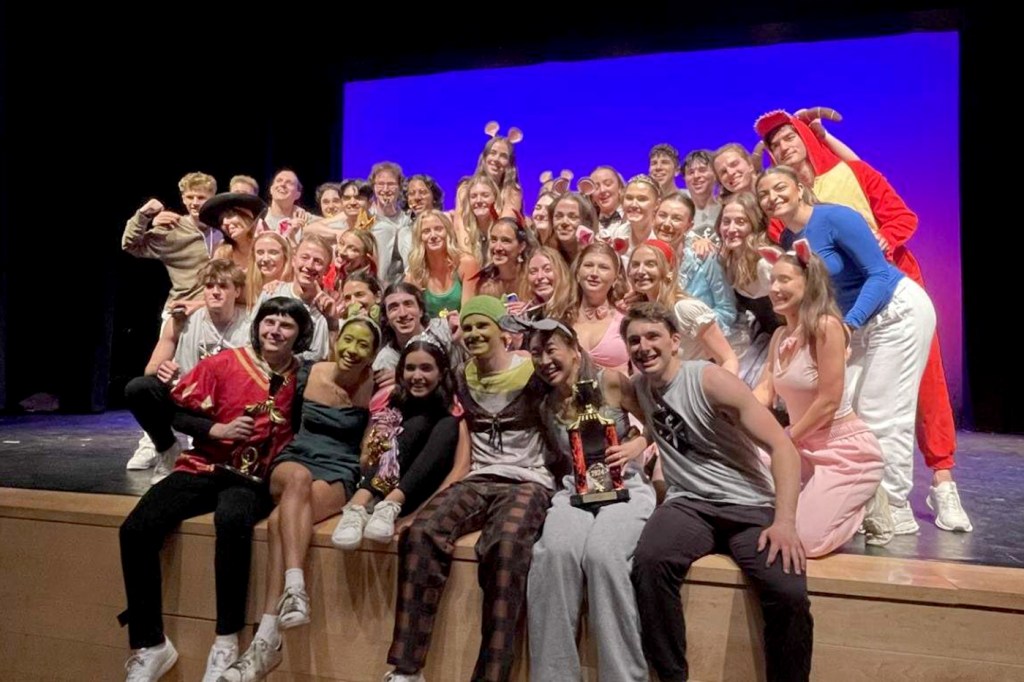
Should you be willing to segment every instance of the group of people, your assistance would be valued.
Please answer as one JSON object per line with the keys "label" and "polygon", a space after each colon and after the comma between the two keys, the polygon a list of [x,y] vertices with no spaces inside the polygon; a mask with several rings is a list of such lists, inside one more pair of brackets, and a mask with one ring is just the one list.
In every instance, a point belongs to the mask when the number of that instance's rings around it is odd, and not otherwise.
{"label": "group of people", "polygon": [[[731,554],[762,600],[768,679],[808,679],[813,628],[806,588],[806,559],[832,553],[861,531],[870,545],[919,529],[909,505],[915,438],[934,474],[928,500],[943,530],[971,531],[951,474],[956,436],[935,333],[935,313],[907,244],[917,219],[884,178],[823,127],[832,110],[819,109],[769,113],[756,121],[769,167],[737,143],[681,155],[667,143],[650,150],[648,172],[627,180],[608,165],[581,179],[545,173],[532,214],[525,214],[515,151],[524,134],[491,125],[474,173],[458,183],[454,211],[444,211],[441,187],[428,175],[405,176],[394,162],[376,163],[367,179],[320,185],[315,212],[301,209],[302,183],[291,169],[275,174],[266,204],[254,179],[237,175],[221,195],[212,176],[192,172],[178,184],[187,214],[174,213],[152,198],[128,221],[122,242],[126,252],[163,261],[172,282],[158,341],[144,375],[128,384],[125,397],[145,434],[127,467],[153,470],[153,485],[121,527],[121,547],[132,654],[126,665],[129,680],[158,680],[178,658],[161,625],[159,553],[163,540],[183,519],[213,511],[216,530],[217,634],[204,680],[260,680],[281,663],[282,632],[315,618],[302,570],[315,523],[340,514],[331,542],[343,551],[367,541],[399,544],[397,602],[388,681],[421,681],[435,618],[458,537],[476,530],[483,603],[481,643],[473,680],[505,680],[512,674],[520,617],[527,615],[532,680],[581,679],[575,636],[585,595],[601,680],[686,680],[685,629],[679,590],[692,561],[715,551]],[[617,432],[604,463],[622,473],[629,500],[601,506],[575,505],[569,428],[584,410],[577,387],[585,381],[597,386],[598,410]],[[246,651],[241,650],[253,526],[268,517],[268,576],[260,625]]]}

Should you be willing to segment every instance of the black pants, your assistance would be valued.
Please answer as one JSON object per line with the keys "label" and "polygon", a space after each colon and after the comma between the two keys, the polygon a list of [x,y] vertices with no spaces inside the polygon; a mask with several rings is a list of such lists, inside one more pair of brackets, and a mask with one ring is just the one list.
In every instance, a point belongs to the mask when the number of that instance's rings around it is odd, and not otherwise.
{"label": "black pants", "polygon": [[243,628],[250,571],[253,526],[271,512],[272,502],[266,487],[256,488],[236,483],[227,475],[173,472],[145,494],[120,528],[121,560],[128,606],[127,615],[131,648],[157,646],[163,641],[160,550],[167,535],[184,520],[213,511],[216,532],[215,567],[217,618],[216,632],[220,635],[235,633]]}
{"label": "black pants", "polygon": [[783,572],[781,558],[777,557],[770,567],[765,566],[768,549],[756,551],[760,532],[774,521],[774,509],[701,502],[677,497],[668,501],[655,510],[642,532],[633,560],[632,578],[636,592],[645,654],[663,682],[674,682],[688,679],[685,627],[679,589],[692,562],[715,551],[730,554],[758,593],[763,611],[767,679],[771,682],[801,681],[810,678],[813,626],[806,586],[806,576]]}
{"label": "black pants", "polygon": [[126,385],[125,392],[127,406],[139,424],[152,440],[157,451],[162,452],[171,447],[177,441],[171,427],[192,436],[206,436],[213,422],[206,416],[191,413],[177,406],[171,399],[169,386],[160,381],[155,375],[134,378]]}
{"label": "black pants", "polygon": [[[406,499],[402,509],[404,515],[413,512],[436,491],[452,468],[458,439],[458,420],[448,415],[436,421],[427,415],[416,415],[404,420],[402,425],[403,431],[398,437],[400,478],[397,488],[402,491]],[[379,499],[383,497],[380,491],[372,487],[371,482],[376,470],[366,472],[358,487],[367,490]]]}

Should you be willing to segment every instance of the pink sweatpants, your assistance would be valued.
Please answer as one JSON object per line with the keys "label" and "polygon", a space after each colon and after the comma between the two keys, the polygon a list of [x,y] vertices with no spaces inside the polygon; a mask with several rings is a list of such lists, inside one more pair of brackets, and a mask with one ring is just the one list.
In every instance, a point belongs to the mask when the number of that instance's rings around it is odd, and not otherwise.
{"label": "pink sweatpants", "polygon": [[883,460],[879,442],[867,426],[858,418],[821,429],[802,440],[798,446],[801,456],[803,486],[799,498],[796,523],[798,533],[808,557],[823,556],[835,550],[853,537],[863,520],[865,504],[872,499],[883,475]]}

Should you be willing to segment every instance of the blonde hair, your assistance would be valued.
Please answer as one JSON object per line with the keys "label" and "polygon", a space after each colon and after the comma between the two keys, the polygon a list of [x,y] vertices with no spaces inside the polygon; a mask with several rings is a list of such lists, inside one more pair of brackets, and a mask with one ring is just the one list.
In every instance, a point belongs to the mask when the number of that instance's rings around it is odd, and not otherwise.
{"label": "blonde hair", "polygon": [[465,232],[467,242],[472,254],[482,264],[484,260],[483,245],[483,237],[481,233],[471,206],[470,195],[472,188],[476,185],[483,184],[490,189],[494,197],[494,210],[500,214],[501,208],[501,196],[499,188],[489,176],[483,174],[473,176],[466,185],[464,203],[461,217]]}
{"label": "blonde hair", "polygon": [[[367,229],[350,229],[343,232],[336,238],[336,244],[340,248],[343,239],[347,234],[356,237],[362,246],[364,251],[364,257],[369,263],[369,268],[376,277],[379,266],[376,241],[371,232]],[[330,258],[333,259],[334,254],[334,250],[329,250]],[[304,237],[303,242],[307,241]]]}
{"label": "blonde hair", "polygon": [[518,171],[515,150],[515,145],[505,137],[498,135],[494,135],[485,145],[478,159],[478,163],[475,171],[475,175],[487,175],[486,156],[499,141],[503,142],[507,145],[509,152],[509,165],[504,171],[501,181],[500,192],[509,189],[521,190],[518,180]]}
{"label": "blonde hair", "polygon": [[200,172],[191,172],[182,177],[179,181],[178,188],[181,194],[198,189],[204,189],[212,195],[217,193],[217,184],[215,178],[210,175]]}
{"label": "blonde hair", "polygon": [[263,277],[256,263],[256,245],[261,239],[268,238],[277,242],[281,247],[284,260],[279,281],[292,281],[291,263],[292,257],[292,250],[291,243],[280,235],[274,232],[267,231],[256,235],[251,248],[246,273],[245,294],[244,298],[247,309],[252,309],[261,295],[264,285]]}
{"label": "blonde hair", "polygon": [[[642,243],[633,250],[630,259],[630,264],[642,248],[651,252],[656,260],[661,277],[658,281],[658,294],[654,301],[672,309],[677,301],[690,297],[679,287],[678,278],[661,249],[646,243]],[[632,281],[629,285],[632,289]]]}
{"label": "blonde hair", "polygon": [[745,237],[742,246],[727,251],[723,243],[719,259],[727,279],[736,290],[747,290],[758,278],[758,264],[761,259],[758,248],[770,245],[766,236],[768,219],[761,209],[755,196],[749,193],[743,192],[724,196],[721,201],[721,209],[715,223],[714,232],[721,237],[721,227],[725,206],[735,204],[740,206],[751,225],[751,232]]}
{"label": "blonde hair", "polygon": [[[570,316],[570,312],[573,307],[573,290],[570,270],[560,252],[553,248],[543,245],[537,247],[529,253],[526,261],[527,281],[529,286],[529,262],[535,257],[540,256],[546,258],[556,273],[557,280],[554,285],[554,290],[550,298],[545,302],[543,310],[543,317],[565,320]],[[532,300],[535,296],[530,285],[529,292]]]}
{"label": "blonde hair", "polygon": [[572,262],[571,269],[573,300],[570,312],[572,318],[569,322],[574,322],[579,308],[582,303],[583,299],[579,282],[579,273],[583,260],[588,256],[596,252],[608,258],[613,262],[615,273],[615,278],[607,294],[607,301],[613,305],[624,296],[628,289],[619,255],[609,244],[601,241],[594,241],[582,248]]}
{"label": "blonde hair", "polygon": [[408,262],[407,279],[426,291],[430,275],[426,262],[426,256],[422,236],[422,223],[425,218],[431,217],[439,220],[444,227],[445,235],[446,260],[448,264],[450,273],[457,272],[464,253],[459,246],[452,222],[444,212],[436,209],[431,209],[417,216],[412,228],[412,243]]}
{"label": "blonde hair", "polygon": [[253,177],[245,175],[234,175],[229,182],[229,188],[237,183],[248,184],[253,190],[253,194],[258,196],[259,192],[259,184]]}

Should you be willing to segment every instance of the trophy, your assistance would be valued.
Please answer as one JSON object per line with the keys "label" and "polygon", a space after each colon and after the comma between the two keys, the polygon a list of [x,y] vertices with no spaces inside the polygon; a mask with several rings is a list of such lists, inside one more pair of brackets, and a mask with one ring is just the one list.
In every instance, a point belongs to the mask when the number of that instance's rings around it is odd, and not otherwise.
{"label": "trophy", "polygon": [[[270,423],[270,434],[266,440],[259,444],[260,448],[252,444],[242,445],[232,453],[232,464],[220,463],[214,465],[218,471],[233,476],[239,481],[255,486],[262,486],[266,481],[256,473],[260,465],[261,450],[271,445],[275,427],[286,422],[288,418],[275,404],[275,395],[287,381],[286,377],[278,374],[272,374],[270,380],[267,400],[247,405],[244,409],[244,413],[248,416],[255,417],[262,413],[267,413]],[[233,465],[236,460],[239,466]]]}
{"label": "trophy", "polygon": [[596,380],[578,382],[574,389],[576,403],[581,412],[575,421],[567,427],[572,454],[576,493],[569,500],[574,507],[590,508],[629,500],[629,492],[624,485],[620,467],[605,464],[605,448],[619,444],[614,421],[599,414],[598,409],[599,396]]}

